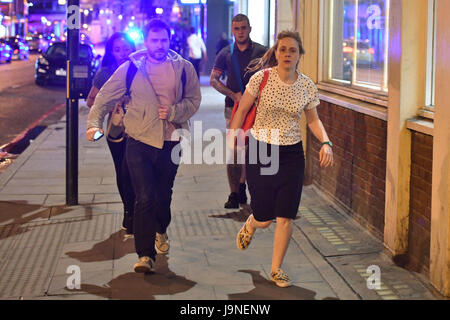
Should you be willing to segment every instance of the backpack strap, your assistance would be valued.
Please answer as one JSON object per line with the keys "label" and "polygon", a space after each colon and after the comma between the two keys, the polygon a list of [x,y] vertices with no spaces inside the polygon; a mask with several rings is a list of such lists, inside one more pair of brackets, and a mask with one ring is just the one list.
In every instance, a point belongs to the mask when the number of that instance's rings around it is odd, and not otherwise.
{"label": "backpack strap", "polygon": [[126,91],[125,95],[130,96],[131,93],[130,88],[131,90],[131,85],[138,70],[135,64],[130,60],[130,64],[126,75]]}
{"label": "backpack strap", "polygon": [[183,68],[181,77],[182,85],[182,98],[184,98],[185,87],[186,83],[186,72],[184,68],[183,66]]}

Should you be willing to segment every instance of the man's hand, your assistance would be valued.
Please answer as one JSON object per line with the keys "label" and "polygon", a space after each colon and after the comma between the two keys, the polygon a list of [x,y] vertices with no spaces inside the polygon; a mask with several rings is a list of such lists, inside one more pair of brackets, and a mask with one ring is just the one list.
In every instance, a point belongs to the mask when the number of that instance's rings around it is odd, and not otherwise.
{"label": "man's hand", "polygon": [[170,110],[169,106],[159,105],[158,110],[159,114],[159,118],[163,120],[167,120],[169,117]]}
{"label": "man's hand", "polygon": [[242,97],[242,93],[240,92],[236,92],[235,94],[234,92],[233,99],[235,103],[240,101]]}
{"label": "man's hand", "polygon": [[115,126],[123,126],[123,122],[124,112],[121,103],[117,103],[114,108],[111,115],[111,123]]}
{"label": "man's hand", "polygon": [[88,129],[86,133],[86,136],[87,140],[92,141],[94,141],[94,136],[97,131],[101,131],[99,132],[104,133],[102,129],[94,127],[89,129]]}

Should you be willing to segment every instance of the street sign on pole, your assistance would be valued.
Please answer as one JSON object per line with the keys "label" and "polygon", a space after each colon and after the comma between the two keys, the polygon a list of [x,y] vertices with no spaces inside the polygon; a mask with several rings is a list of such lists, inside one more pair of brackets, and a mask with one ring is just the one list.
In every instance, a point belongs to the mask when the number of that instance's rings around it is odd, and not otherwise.
{"label": "street sign on pole", "polygon": [[81,24],[81,20],[79,0],[68,0],[67,5],[67,85],[66,116],[66,205],[78,205],[78,101],[79,97],[72,91],[73,74],[72,69],[75,62],[79,60],[79,32]]}

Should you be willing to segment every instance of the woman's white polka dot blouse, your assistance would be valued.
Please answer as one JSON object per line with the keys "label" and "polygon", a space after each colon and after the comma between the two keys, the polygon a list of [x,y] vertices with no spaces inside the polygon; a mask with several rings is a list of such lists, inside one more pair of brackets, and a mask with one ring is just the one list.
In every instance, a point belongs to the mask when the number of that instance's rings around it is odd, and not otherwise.
{"label": "woman's white polka dot blouse", "polygon": [[[270,68],[268,81],[262,92],[257,110],[256,118],[251,133],[255,139],[271,144],[282,145],[291,145],[300,142],[302,139],[300,127],[300,118],[303,109],[309,110],[316,107],[320,104],[318,92],[317,88],[311,79],[297,71],[298,76],[296,81],[292,84],[287,84],[282,81],[279,76],[276,68]],[[259,89],[264,73],[263,69],[252,76],[246,88],[252,96],[257,97],[259,93]]]}

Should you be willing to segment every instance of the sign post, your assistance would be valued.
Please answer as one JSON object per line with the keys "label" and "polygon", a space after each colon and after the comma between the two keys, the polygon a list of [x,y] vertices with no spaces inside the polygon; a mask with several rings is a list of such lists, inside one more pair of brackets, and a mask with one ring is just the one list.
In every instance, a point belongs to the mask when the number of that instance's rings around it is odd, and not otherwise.
{"label": "sign post", "polygon": [[79,0],[68,0],[67,7],[67,85],[66,116],[66,203],[68,205],[78,205],[78,101],[79,97],[77,97],[72,89],[74,79],[72,70],[75,61],[79,61],[79,33],[81,20]]}

